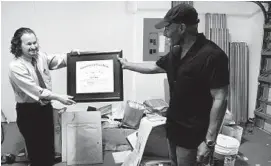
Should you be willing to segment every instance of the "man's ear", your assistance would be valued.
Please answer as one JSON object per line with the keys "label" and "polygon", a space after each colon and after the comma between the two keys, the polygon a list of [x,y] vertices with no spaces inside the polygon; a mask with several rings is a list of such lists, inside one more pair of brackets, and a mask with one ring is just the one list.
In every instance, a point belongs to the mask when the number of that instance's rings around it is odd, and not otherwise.
{"label": "man's ear", "polygon": [[186,28],[187,28],[185,24],[183,23],[181,23],[178,30],[180,33],[181,35],[184,31],[185,33]]}

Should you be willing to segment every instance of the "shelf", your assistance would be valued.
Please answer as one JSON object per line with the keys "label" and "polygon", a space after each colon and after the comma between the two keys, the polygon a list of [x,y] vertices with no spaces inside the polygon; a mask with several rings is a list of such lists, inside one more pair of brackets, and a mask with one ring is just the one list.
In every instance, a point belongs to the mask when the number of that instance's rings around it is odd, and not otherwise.
{"label": "shelf", "polygon": [[263,119],[268,123],[271,124],[271,115],[267,114],[262,112],[262,108],[259,108],[254,111],[255,115]]}
{"label": "shelf", "polygon": [[264,30],[267,31],[271,31],[271,24],[265,24],[264,26]]}
{"label": "shelf", "polygon": [[271,51],[262,51],[262,54],[261,52],[262,56],[266,56],[271,58]]}
{"label": "shelf", "polygon": [[271,78],[262,76],[259,76],[258,79],[258,81],[265,82],[271,84]]}
{"label": "shelf", "polygon": [[266,88],[264,87],[271,88],[271,86],[269,84],[265,83],[266,84],[262,84],[258,85],[262,88]]}
{"label": "shelf", "polygon": [[269,101],[266,99],[259,98],[258,100],[268,105],[271,105],[271,101]]}
{"label": "shelf", "polygon": [[[261,55],[261,62],[260,73],[258,77],[258,84],[259,82],[256,103],[257,106],[259,106],[258,108],[254,110],[255,117],[256,123],[260,128],[264,128],[265,127],[267,123],[271,125],[271,115],[270,113],[266,113],[267,105],[270,106],[271,104],[270,98],[265,95],[268,95],[269,97],[269,93],[271,85],[271,73],[270,69],[271,59],[271,49],[269,49],[270,38],[271,30],[271,9],[270,11],[271,4],[269,1],[268,4],[268,10],[266,10],[264,6],[258,3],[266,3],[262,1],[257,1],[257,3],[261,8],[265,16],[265,22],[266,22],[263,27],[264,29],[264,39],[263,37],[264,48],[262,48]],[[265,97],[262,96],[264,95]]]}

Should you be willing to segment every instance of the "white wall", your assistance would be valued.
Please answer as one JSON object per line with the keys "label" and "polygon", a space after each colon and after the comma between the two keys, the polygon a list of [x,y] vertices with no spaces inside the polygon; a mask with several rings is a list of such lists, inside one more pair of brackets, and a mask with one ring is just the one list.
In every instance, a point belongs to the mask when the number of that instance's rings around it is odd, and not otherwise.
{"label": "white wall", "polygon": [[[134,25],[132,13],[128,13],[125,2],[100,2],[95,2],[2,2],[2,34],[1,67],[2,91],[1,96],[2,108],[10,121],[16,120],[14,95],[8,80],[8,65],[14,55],[9,54],[10,41],[16,29],[24,26],[32,28],[36,33],[39,39],[41,50],[51,53],[69,52],[72,49],[77,49],[90,51],[93,50],[108,50],[123,49],[123,55],[128,58],[133,56],[133,39]],[[53,91],[57,93],[66,94],[67,85],[66,80],[66,69],[61,69],[57,71],[52,71]],[[132,98],[133,94],[128,90],[132,89],[132,75],[124,71],[124,93],[125,99]],[[69,107],[70,110],[86,110],[88,105],[99,107],[108,103],[82,103]],[[54,106],[58,108],[63,106],[55,101]]]}
{"label": "white wall", "polygon": [[249,33],[248,37],[249,37],[248,45],[249,49],[249,99],[249,117],[254,117],[254,113],[257,95],[258,83],[258,77],[259,73],[261,56],[261,52],[263,40],[263,33],[264,33],[263,29],[264,19],[263,14],[262,12],[258,12],[249,19],[250,21],[248,25]]}
{"label": "white wall", "polygon": [[[248,87],[249,94],[248,98],[249,100],[248,113],[249,117],[254,117],[254,113],[257,90],[257,79],[260,66],[260,55],[262,43],[263,31],[263,22],[264,18],[259,6],[250,2],[220,2],[194,1],[194,7],[198,10],[200,22],[198,28],[199,32],[205,32],[205,15],[207,12],[212,13],[216,13],[227,14],[227,26],[229,29],[231,40],[233,42],[246,42],[249,47],[249,89]],[[139,2],[134,2],[130,4],[136,16],[135,18],[136,26],[136,46],[134,60],[137,61],[142,62],[143,46],[142,42],[143,38],[143,18],[162,18],[171,6],[170,1],[149,2],[141,1]],[[153,75],[134,74],[134,78],[136,90],[136,99],[140,101],[150,97],[159,97],[164,98],[163,83],[164,78],[166,78],[165,74]]]}
{"label": "white wall", "polygon": [[[248,115],[250,118],[254,117],[254,113],[257,94],[258,82],[258,77],[260,66],[261,48],[262,50],[263,32],[264,18],[263,13],[258,5],[250,2],[195,2],[195,7],[199,12],[202,19],[204,19],[204,15],[206,12],[215,13],[223,13],[227,14],[227,26],[229,29],[231,40],[231,42],[245,42],[248,44],[249,52],[249,72],[248,103]],[[204,25],[200,24],[204,27]],[[201,27],[198,28],[201,29]]]}
{"label": "white wall", "polygon": [[[7,72],[9,63],[13,56],[9,53],[10,41],[16,29],[22,26],[30,27],[35,31],[39,39],[42,50],[50,53],[67,52],[75,48],[83,50],[108,50],[123,49],[123,55],[130,61],[142,62],[143,56],[143,18],[162,18],[167,11],[171,7],[170,1],[148,2],[141,1],[137,2],[102,2],[94,1],[92,2],[2,2],[2,27],[1,31],[2,35],[1,66],[2,91],[1,96],[2,108],[10,121],[16,120],[14,95],[9,84]],[[253,117],[253,111],[255,107],[257,77],[259,69],[260,50],[262,41],[263,17],[258,6],[250,2],[194,2],[194,6],[198,10],[200,19],[199,32],[204,32],[204,15],[206,12],[227,14],[227,20],[229,29],[233,41],[243,41],[248,43],[250,51],[249,112]],[[159,97],[164,98],[164,88],[163,81],[166,74],[150,75],[143,75],[128,71],[124,71],[124,92],[125,100],[135,100],[141,102],[151,97]],[[61,70],[52,72],[53,86],[53,91],[59,93],[66,94],[66,68]],[[89,104],[98,107],[107,103],[81,103],[69,108],[69,110],[85,110]],[[62,107],[57,101],[54,107]]]}

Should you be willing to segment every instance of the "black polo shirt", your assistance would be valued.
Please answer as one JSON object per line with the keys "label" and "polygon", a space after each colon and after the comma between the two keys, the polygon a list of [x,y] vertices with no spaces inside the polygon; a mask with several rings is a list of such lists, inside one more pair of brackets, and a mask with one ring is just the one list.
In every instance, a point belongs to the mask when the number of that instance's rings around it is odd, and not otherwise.
{"label": "black polo shirt", "polygon": [[156,63],[160,67],[166,70],[170,91],[170,99],[169,108],[167,112],[167,122],[166,126],[167,132],[167,137],[178,145],[187,148],[196,148],[205,138],[208,129],[210,112],[212,107],[213,99],[210,92],[210,89],[220,88],[229,84],[229,79],[228,58],[224,51],[211,41],[206,39],[202,33],[199,33],[195,42],[185,56],[185,57],[180,60],[181,50],[177,54],[172,51],[159,59]]}

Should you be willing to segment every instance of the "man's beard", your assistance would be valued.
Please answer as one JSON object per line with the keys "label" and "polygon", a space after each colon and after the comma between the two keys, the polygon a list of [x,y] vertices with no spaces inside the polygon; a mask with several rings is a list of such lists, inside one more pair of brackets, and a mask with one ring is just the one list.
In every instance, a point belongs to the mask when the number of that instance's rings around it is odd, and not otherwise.
{"label": "man's beard", "polygon": [[178,38],[174,39],[173,37],[171,40],[171,44],[173,47],[177,45],[181,45],[183,43],[184,39],[184,35],[179,35]]}
{"label": "man's beard", "polygon": [[40,48],[35,48],[37,49],[33,49],[29,50],[29,54],[36,56],[38,55],[39,49]]}

